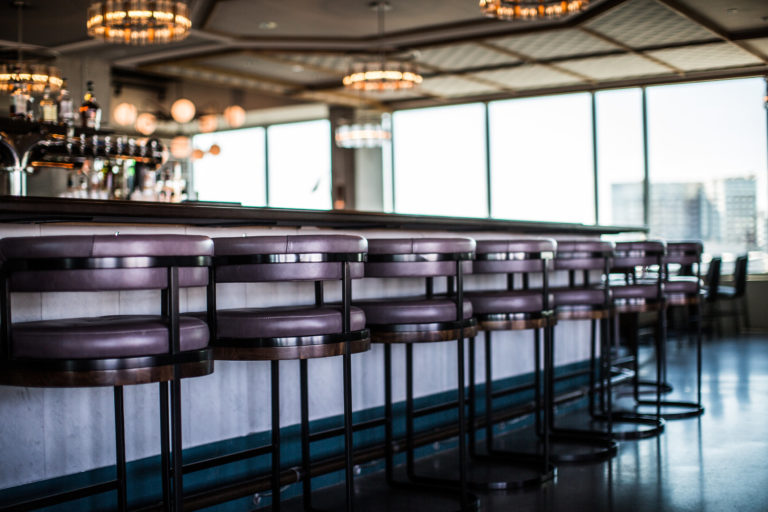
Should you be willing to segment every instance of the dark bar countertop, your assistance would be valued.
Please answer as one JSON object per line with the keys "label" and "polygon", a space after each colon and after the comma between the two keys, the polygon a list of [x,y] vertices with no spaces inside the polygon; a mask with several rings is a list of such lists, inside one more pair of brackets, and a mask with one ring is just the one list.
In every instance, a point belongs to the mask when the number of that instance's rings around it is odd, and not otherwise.
{"label": "dark bar countertop", "polygon": [[261,207],[250,207],[224,203],[191,202],[178,204],[128,201],[6,196],[0,196],[0,222],[7,223],[93,222],[102,223],[173,224],[204,226],[308,226],[342,229],[382,229],[472,231],[492,231],[540,234],[615,234],[625,232],[646,232],[647,228],[634,226],[607,226],[567,223],[397,214],[376,212],[285,209]]}

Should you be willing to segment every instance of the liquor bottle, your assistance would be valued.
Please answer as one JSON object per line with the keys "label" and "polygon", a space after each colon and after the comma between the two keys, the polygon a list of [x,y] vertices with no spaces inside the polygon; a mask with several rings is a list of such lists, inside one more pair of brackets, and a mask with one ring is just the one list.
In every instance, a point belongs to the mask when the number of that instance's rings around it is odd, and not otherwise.
{"label": "liquor bottle", "polygon": [[56,123],[58,120],[58,107],[56,102],[51,96],[50,89],[47,85],[44,90],[43,98],[39,101],[39,121],[46,123]]}
{"label": "liquor bottle", "polygon": [[10,112],[10,117],[18,119],[26,119],[28,114],[29,100],[29,96],[17,82],[13,87],[11,95]]}
{"label": "liquor bottle", "polygon": [[93,92],[93,81],[87,81],[87,90],[83,102],[80,107],[81,127],[98,130],[100,128],[101,116],[102,112],[101,108],[95,100]]}
{"label": "liquor bottle", "polygon": [[58,110],[59,122],[69,127],[73,127],[75,118],[73,102],[71,95],[66,86],[66,80],[61,88],[60,94],[58,98]]}

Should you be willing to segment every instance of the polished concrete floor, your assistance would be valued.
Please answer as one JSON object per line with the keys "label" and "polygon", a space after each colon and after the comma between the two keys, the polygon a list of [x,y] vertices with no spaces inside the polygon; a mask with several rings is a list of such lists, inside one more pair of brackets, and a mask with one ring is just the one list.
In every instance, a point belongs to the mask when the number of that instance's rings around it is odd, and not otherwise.
{"label": "polished concrete floor", "polygon": [[[607,462],[559,465],[556,479],[538,488],[514,492],[479,492],[481,509],[487,511],[715,511],[768,512],[768,336],[752,334],[716,340],[705,340],[703,362],[703,401],[706,411],[700,418],[667,421],[665,433],[658,437],[644,440],[620,442],[618,455]],[[404,493],[387,489],[380,474],[358,479],[357,511],[449,511],[457,509],[455,502],[445,495]],[[695,399],[695,353],[693,347],[670,341],[668,350],[669,366],[668,379],[675,389],[667,398],[682,400]],[[341,488],[317,492],[316,505],[323,509],[339,509],[344,500]],[[435,467],[456,461],[451,453],[422,462]],[[286,503],[286,510],[299,510],[298,503]],[[527,436],[526,432],[516,433],[518,439]]]}

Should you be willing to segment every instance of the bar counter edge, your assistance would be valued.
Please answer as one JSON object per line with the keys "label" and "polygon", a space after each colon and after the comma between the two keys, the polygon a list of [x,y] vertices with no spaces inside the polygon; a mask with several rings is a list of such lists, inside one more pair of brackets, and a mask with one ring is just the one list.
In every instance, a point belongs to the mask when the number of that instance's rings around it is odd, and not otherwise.
{"label": "bar counter edge", "polygon": [[341,229],[382,229],[470,231],[505,231],[521,233],[548,234],[562,233],[577,234],[615,234],[627,232],[646,233],[648,228],[641,226],[608,226],[553,222],[506,220],[500,219],[430,216],[344,210],[311,210],[240,206],[231,204],[197,202],[177,204],[127,201],[32,197],[0,196],[0,223],[92,222],[121,223],[174,224],[205,226],[310,226]]}

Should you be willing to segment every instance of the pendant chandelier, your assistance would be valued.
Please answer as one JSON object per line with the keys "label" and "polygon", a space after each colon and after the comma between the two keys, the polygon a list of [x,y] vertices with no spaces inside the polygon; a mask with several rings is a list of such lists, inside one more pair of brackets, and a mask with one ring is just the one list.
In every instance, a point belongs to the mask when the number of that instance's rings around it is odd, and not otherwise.
{"label": "pendant chandelier", "polygon": [[24,60],[24,46],[22,42],[23,32],[23,9],[26,3],[22,0],[16,0],[13,4],[17,9],[17,32],[16,60],[8,60],[0,63],[0,92],[9,93],[18,88],[25,94],[42,94],[47,86],[52,93],[58,91],[64,83],[58,68],[39,62],[39,60],[50,59],[52,55],[36,52],[40,54],[35,56],[33,51],[26,50],[28,54],[33,53],[31,59]]}
{"label": "pendant chandelier", "polygon": [[383,126],[381,121],[372,121],[366,122],[358,122],[340,125],[336,128],[335,135],[335,142],[338,147],[348,149],[371,148],[381,147],[386,142],[391,140],[391,132]]}
{"label": "pendant chandelier", "polygon": [[359,61],[352,64],[347,75],[343,79],[344,86],[352,90],[371,91],[389,91],[413,88],[422,82],[422,78],[413,62],[401,59],[387,58],[382,42],[384,31],[384,13],[392,8],[388,1],[374,1],[368,5],[378,12],[378,31],[380,50],[379,57]]}
{"label": "pendant chandelier", "polygon": [[531,20],[555,18],[577,13],[585,9],[588,4],[588,0],[564,0],[560,1],[554,0],[479,0],[479,7],[485,16],[506,20]]}
{"label": "pendant chandelier", "polygon": [[105,0],[91,3],[88,9],[87,28],[89,36],[109,42],[136,45],[158,44],[182,40],[187,36],[191,26],[187,5],[184,1],[170,0]]}

